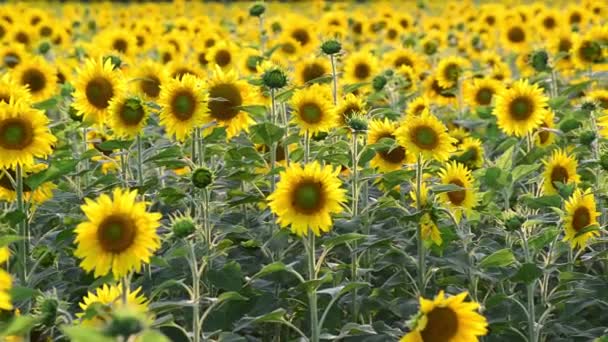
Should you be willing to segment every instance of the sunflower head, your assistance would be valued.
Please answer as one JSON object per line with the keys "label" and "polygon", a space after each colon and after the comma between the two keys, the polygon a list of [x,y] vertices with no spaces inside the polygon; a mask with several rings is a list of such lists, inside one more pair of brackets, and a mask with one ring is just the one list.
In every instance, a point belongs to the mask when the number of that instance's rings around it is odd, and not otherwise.
{"label": "sunflower head", "polygon": [[548,99],[537,85],[531,85],[524,79],[514,83],[511,88],[505,90],[498,94],[496,100],[496,105],[493,112],[497,119],[498,126],[506,133],[510,135],[523,136],[531,132],[540,126],[545,115],[546,109],[545,109]]}
{"label": "sunflower head", "polygon": [[186,75],[179,80],[175,79],[169,79],[166,83],[161,86],[161,91],[159,97],[159,105],[162,107],[160,115],[160,122],[166,129],[168,134],[175,137],[180,141],[184,141],[194,128],[202,126],[204,123],[209,121],[208,114],[209,110],[207,105],[209,96],[203,87],[203,82],[197,77],[190,75]]}
{"label": "sunflower head", "polygon": [[291,100],[291,104],[293,109],[293,117],[292,121],[300,127],[302,133],[307,131],[313,134],[320,132],[326,132],[335,127],[338,119],[337,114],[331,102],[331,91],[327,85],[314,84],[313,85],[296,91]]}
{"label": "sunflower head", "polygon": [[340,53],[341,49],[342,49],[342,45],[339,41],[335,39],[331,39],[326,41],[322,43],[321,48],[322,52],[327,55],[334,55]]}
{"label": "sunflower head", "polygon": [[565,185],[570,183],[577,184],[580,182],[580,177],[577,172],[578,163],[575,157],[569,154],[566,150],[559,149],[554,151],[550,157],[543,161],[545,168],[543,175],[543,190],[544,194],[549,195],[558,194],[558,183]]}
{"label": "sunflower head", "polygon": [[433,115],[425,111],[422,115],[413,117],[403,123],[401,127],[395,133],[397,142],[407,150],[416,155],[421,155],[426,160],[435,159],[441,161],[447,160],[450,154],[454,149],[453,145],[454,139],[449,136],[446,128],[443,123]]}
{"label": "sunflower head", "polygon": [[454,161],[453,161],[446,164],[439,174],[441,184],[446,185],[453,185],[461,189],[445,192],[440,194],[440,198],[442,202],[447,204],[451,209],[455,211],[456,219],[460,218],[462,211],[467,211],[472,209],[477,203],[477,197],[473,182],[472,173],[464,164]]}
{"label": "sunflower head", "polygon": [[[370,165],[382,172],[388,172],[401,169],[404,164],[414,162],[414,159],[410,153],[407,153],[406,149],[402,146],[398,146],[393,148],[386,148],[380,151],[377,151],[375,157],[370,161]],[[387,119],[381,120],[375,119],[370,122],[368,136],[368,144],[374,144],[378,143],[383,139],[395,140],[395,132],[400,125],[396,122]]]}
{"label": "sunflower head", "polygon": [[600,214],[596,210],[596,202],[593,194],[589,189],[585,190],[577,189],[575,191],[565,204],[565,216],[564,220],[565,226],[565,234],[564,241],[568,241],[572,248],[584,248],[587,244],[589,239],[599,235],[599,231],[592,227],[598,225],[597,218]]}
{"label": "sunflower head", "polygon": [[121,96],[113,99],[110,104],[108,125],[112,128],[114,135],[118,137],[134,138],[139,135],[145,126],[149,112],[147,108],[140,98],[129,96]]}
{"label": "sunflower head", "polygon": [[145,296],[141,294],[142,288],[138,288],[134,291],[127,290],[127,299],[126,306],[121,299],[122,293],[122,288],[121,284],[113,285],[104,284],[93,292],[89,292],[82,300],[79,305],[83,312],[75,314],[83,320],[83,324],[90,326],[103,326],[111,319],[111,315],[122,309],[128,309],[141,314],[145,314],[148,309],[148,301]]}

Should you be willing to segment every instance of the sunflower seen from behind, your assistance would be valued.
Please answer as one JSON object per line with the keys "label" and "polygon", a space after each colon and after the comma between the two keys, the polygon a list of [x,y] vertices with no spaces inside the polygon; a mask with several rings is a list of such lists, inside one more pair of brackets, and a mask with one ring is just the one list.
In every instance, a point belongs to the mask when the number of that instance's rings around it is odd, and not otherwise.
{"label": "sunflower seen from behind", "polygon": [[453,161],[446,164],[443,169],[439,172],[440,183],[443,185],[453,185],[461,188],[459,190],[443,192],[439,195],[440,201],[446,204],[454,213],[458,220],[464,212],[468,212],[476,206],[477,202],[477,195],[471,171],[464,164],[454,161]]}
{"label": "sunflower seen from behind", "polygon": [[526,80],[521,80],[512,84],[511,88],[504,90],[497,95],[493,113],[496,117],[498,126],[507,134],[522,137],[532,132],[540,126],[545,115],[548,98],[543,93],[541,89],[535,84],[531,84]]}
{"label": "sunflower seen from behind", "polygon": [[543,193],[546,195],[553,195],[558,193],[557,182],[564,184],[562,185],[577,184],[580,182],[580,177],[577,172],[578,162],[574,155],[571,155],[561,148],[553,152],[550,157],[543,161],[545,168],[542,176],[543,178]]}
{"label": "sunflower seen from behind", "polygon": [[78,70],[76,80],[74,85],[75,89],[73,106],[83,118],[86,121],[100,125],[105,121],[109,109],[110,103],[113,98],[122,94],[125,90],[125,86],[121,72],[117,69],[115,70],[111,58],[103,59],[99,58],[87,60],[84,66]]}
{"label": "sunflower seen from behind", "polygon": [[30,107],[30,103],[23,102],[19,102],[8,104],[0,102],[0,169],[5,168],[14,168],[18,165],[25,167],[32,166],[35,162],[35,158],[45,158],[52,153],[56,138],[51,132],[49,128],[50,121],[42,111]]}
{"label": "sunflower seen from behind", "polygon": [[160,119],[160,124],[164,126],[168,135],[182,142],[190,135],[195,128],[203,126],[209,119],[209,111],[208,106],[209,100],[209,96],[202,81],[197,77],[190,75],[186,75],[180,79],[169,79],[166,83],[161,86],[161,91],[159,97],[159,105],[161,106]]}
{"label": "sunflower seen from behind", "polygon": [[109,314],[118,309],[127,308],[139,314],[145,314],[148,309],[148,301],[145,296],[141,293],[142,288],[140,287],[133,291],[127,290],[126,305],[121,299],[123,290],[121,284],[113,285],[104,284],[93,291],[89,291],[79,304],[82,312],[75,315],[82,319],[82,323],[87,326],[102,326],[106,319],[100,314],[88,318],[84,318],[88,309],[95,305],[99,305],[103,306],[105,310],[101,310],[102,313]]}
{"label": "sunflower seen from behind", "polygon": [[253,88],[247,81],[240,79],[234,69],[225,71],[218,67],[216,67],[211,77],[207,79],[207,89],[209,98],[208,107],[208,115],[206,118],[209,122],[215,121],[218,126],[226,128],[227,139],[237,136],[242,131],[248,132],[250,125],[255,122],[246,111],[242,110],[243,106],[251,105],[257,97]]}
{"label": "sunflower seen from behind", "polygon": [[57,77],[55,68],[52,66],[41,57],[26,58],[14,68],[12,69],[11,74],[12,79],[18,84],[27,88],[31,95],[32,101],[37,102],[45,100],[54,95],[57,88]]}
{"label": "sunflower seen from behind", "polygon": [[306,132],[313,134],[321,132],[326,132],[336,127],[338,120],[337,114],[331,101],[331,89],[326,85],[314,84],[309,87],[297,90],[294,94],[290,103],[293,110],[292,115],[292,122],[296,124],[300,129],[302,134]]}
{"label": "sunflower seen from behind", "polygon": [[121,96],[115,98],[111,101],[107,121],[108,126],[112,129],[113,135],[119,138],[135,139],[142,132],[146,124],[150,112],[141,99],[137,97],[121,95]]}
{"label": "sunflower seen from behind", "polygon": [[292,164],[284,171],[280,172],[280,180],[275,191],[268,198],[270,210],[277,216],[277,222],[280,226],[285,228],[289,227],[293,233],[299,236],[307,236],[310,230],[318,237],[323,232],[329,232],[333,225],[332,214],[337,214],[343,211],[342,205],[346,202],[346,191],[341,188],[342,183],[338,177],[340,170],[328,165],[322,166],[317,162],[312,162],[303,167],[298,164]]}
{"label": "sunflower seen from behind", "polygon": [[[370,166],[377,169],[381,172],[388,172],[401,169],[404,164],[409,163],[413,163],[415,160],[411,154],[407,153],[406,149],[400,145],[392,149],[388,148],[382,151],[377,151],[375,155],[370,162]],[[385,138],[395,140],[395,132],[399,125],[397,122],[391,121],[385,118],[384,120],[375,119],[370,121],[368,133],[368,144],[374,144],[379,143],[381,139]]]}
{"label": "sunflower seen from behind", "polygon": [[433,160],[444,161],[448,159],[450,155],[454,150],[453,144],[455,139],[451,138],[447,132],[447,129],[443,123],[433,115],[428,112],[423,112],[421,115],[410,118],[403,123],[395,132],[396,139],[398,143],[415,156],[421,155],[424,160]]}
{"label": "sunflower seen from behind", "polygon": [[75,241],[77,245],[74,255],[82,260],[79,265],[87,272],[94,271],[95,278],[112,273],[116,279],[125,276],[131,271],[139,272],[143,263],[149,263],[152,255],[161,245],[156,230],[160,225],[161,214],[151,213],[146,210],[147,203],[136,201],[137,191],[130,191],[117,188],[112,193],[111,197],[106,194],[101,194],[95,201],[87,198],[81,208],[87,219],[78,225],[75,230],[76,236]]}
{"label": "sunflower seen from behind", "polygon": [[565,234],[564,241],[569,242],[572,249],[586,247],[589,240],[599,235],[599,231],[594,229],[584,232],[583,230],[591,226],[598,225],[597,217],[601,215],[596,210],[596,202],[593,193],[589,190],[576,189],[569,199],[565,202],[565,216],[563,220],[564,224]]}
{"label": "sunflower seen from behind", "polygon": [[480,336],[486,335],[488,331],[487,327],[488,325],[486,318],[477,312],[480,306],[477,302],[470,302],[464,301],[469,293],[463,292],[455,296],[446,297],[443,291],[441,291],[433,300],[420,297],[420,305],[419,312],[408,322],[411,331],[401,338],[399,342],[477,342]]}

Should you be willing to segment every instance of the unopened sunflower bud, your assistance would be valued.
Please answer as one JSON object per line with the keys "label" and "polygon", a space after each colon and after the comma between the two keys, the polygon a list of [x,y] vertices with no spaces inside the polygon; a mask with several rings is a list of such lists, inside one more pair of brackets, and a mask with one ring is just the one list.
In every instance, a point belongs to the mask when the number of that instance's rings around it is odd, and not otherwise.
{"label": "unopened sunflower bud", "polygon": [[257,3],[250,7],[249,12],[250,16],[256,17],[260,17],[265,11],[265,7],[263,4],[259,3]]}
{"label": "unopened sunflower bud", "polygon": [[595,103],[591,101],[586,101],[581,105],[581,109],[584,111],[589,112],[595,111],[597,108],[597,107]]}
{"label": "unopened sunflower bud", "polygon": [[283,71],[278,68],[273,68],[266,71],[262,76],[262,80],[264,85],[271,89],[279,89],[284,87],[287,83],[287,77]]}
{"label": "unopened sunflower bud", "polygon": [[184,238],[192,234],[196,230],[196,226],[192,219],[187,216],[176,218],[174,222],[172,222],[171,228],[175,237]]}
{"label": "unopened sunflower bud", "polygon": [[513,216],[508,218],[505,222],[505,228],[509,231],[514,231],[520,229],[525,220],[521,217],[516,215]]}
{"label": "unopened sunflower bud", "polygon": [[325,41],[321,46],[321,49],[325,54],[330,55],[336,54],[340,52],[342,47],[340,42],[336,40],[327,40],[329,41]]}
{"label": "unopened sunflower bud", "polygon": [[364,116],[360,115],[354,115],[348,120],[348,124],[351,129],[354,133],[362,133],[368,130],[368,122],[366,118]]}
{"label": "unopened sunflower bud", "polygon": [[138,317],[135,316],[128,313],[122,313],[119,315],[114,315],[112,320],[106,330],[106,334],[113,337],[122,337],[126,341],[129,337],[137,334],[141,332],[144,328],[143,324]]}
{"label": "unopened sunflower bud", "polygon": [[198,188],[203,189],[209,186],[213,181],[213,174],[209,169],[205,168],[198,168],[193,172],[192,177],[192,182],[194,186]]}
{"label": "unopened sunflower bud", "polygon": [[548,68],[548,61],[549,57],[546,51],[542,50],[537,50],[539,51],[534,51],[530,56],[529,60],[528,61],[533,68],[538,72],[546,71]]}
{"label": "unopened sunflower bud", "polygon": [[38,46],[38,50],[40,54],[45,54],[50,50],[51,46],[48,42],[43,42]]}
{"label": "unopened sunflower bud", "polygon": [[596,135],[595,132],[591,131],[586,131],[582,133],[579,138],[580,143],[586,146],[588,146],[592,144],[595,140],[596,139]]}
{"label": "unopened sunflower bud", "polygon": [[382,90],[387,83],[387,80],[385,76],[379,75],[374,78],[372,82],[372,87],[373,85],[374,90],[378,91]]}

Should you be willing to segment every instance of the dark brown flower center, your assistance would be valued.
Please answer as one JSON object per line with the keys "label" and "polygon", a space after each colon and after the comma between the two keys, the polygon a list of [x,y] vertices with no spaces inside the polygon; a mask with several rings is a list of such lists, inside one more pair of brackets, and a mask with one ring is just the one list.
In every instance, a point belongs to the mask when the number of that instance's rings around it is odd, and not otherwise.
{"label": "dark brown flower center", "polygon": [[395,68],[397,68],[403,65],[413,67],[413,61],[407,56],[400,56],[396,58],[393,64]]}
{"label": "dark brown flower center", "polygon": [[481,105],[485,106],[490,104],[493,96],[493,90],[489,88],[479,88],[477,92],[475,98],[476,102]]}
{"label": "dark brown flower center", "polygon": [[[0,172],[0,187],[10,191],[16,191],[16,190],[11,181],[11,177],[14,182],[16,176],[16,172],[13,170],[7,169],[3,171],[1,169]],[[26,192],[31,192],[31,188],[24,182],[23,185],[23,190]],[[7,174],[11,176],[9,177],[5,176],[4,172],[9,173]]]}
{"label": "dark brown flower center", "polygon": [[[455,191],[451,191],[447,193],[447,195],[451,203],[455,205],[461,205],[464,201],[466,197],[466,190],[459,190]],[[458,179],[454,179],[449,182],[449,184],[451,184],[456,185],[460,187],[464,187],[464,183]]]}
{"label": "dark brown flower center", "polygon": [[7,67],[12,68],[13,68],[18,65],[21,61],[21,59],[19,55],[15,53],[11,52],[9,52],[5,54],[4,58],[4,62]]}
{"label": "dark brown flower center", "polygon": [[366,79],[370,76],[371,70],[370,66],[368,64],[364,63],[358,63],[355,67],[354,71],[354,75],[357,79],[361,80],[365,80]]}
{"label": "dark brown flower center", "polygon": [[461,71],[459,66],[456,64],[452,63],[447,65],[444,70],[444,77],[450,81],[455,82],[457,81]]}
{"label": "dark brown flower center", "polygon": [[119,116],[123,124],[130,126],[136,126],[141,122],[145,115],[144,109],[139,101],[133,101],[131,104],[129,101],[125,101],[120,108]]}
{"label": "dark brown flower center", "polygon": [[311,63],[307,65],[306,65],[302,71],[302,76],[304,83],[305,83],[318,78],[324,75],[325,75],[326,71],[323,67],[323,66],[317,63]]}
{"label": "dark brown flower center", "polygon": [[44,89],[46,85],[46,79],[44,74],[40,70],[33,68],[24,71],[22,75],[21,82],[23,85],[27,85],[32,93],[36,93]]}
{"label": "dark brown flower center", "polygon": [[307,30],[301,29],[297,29],[292,32],[291,36],[303,46],[305,46],[310,40],[310,36]]}
{"label": "dark brown flower center", "polygon": [[230,64],[232,60],[232,56],[230,52],[226,50],[219,50],[215,55],[214,62],[221,67],[224,67]]}
{"label": "dark brown flower center", "polygon": [[[395,164],[402,164],[405,159],[406,152],[404,148],[399,146],[391,150],[388,150],[379,152],[381,158],[390,163]],[[394,135],[390,134],[383,134],[378,140],[385,138],[395,139]]]}
{"label": "dark brown flower center", "polygon": [[171,107],[173,115],[180,121],[186,121],[192,118],[195,112],[197,104],[195,95],[189,90],[185,89],[177,92],[174,95],[171,102]]}
{"label": "dark brown flower center", "polygon": [[97,237],[102,249],[106,252],[119,254],[131,247],[136,237],[136,223],[129,217],[123,214],[114,214],[107,217],[99,226],[97,232]]}
{"label": "dark brown flower center", "polygon": [[360,112],[363,110],[357,104],[353,103],[352,103],[346,106],[342,111],[341,119],[341,123],[346,124],[349,119],[355,114]]}
{"label": "dark brown flower center", "polygon": [[199,52],[197,58],[198,61],[201,66],[204,67],[208,65],[208,61],[206,57],[206,52]]}
{"label": "dark brown flower center", "polygon": [[301,119],[305,122],[309,124],[314,124],[320,122],[322,119],[323,115],[321,107],[315,102],[309,102],[301,105],[299,112]]}
{"label": "dark brown flower center", "polygon": [[281,50],[285,53],[288,54],[294,54],[296,51],[296,47],[291,43],[287,42],[287,43],[282,44]]}
{"label": "dark brown flower center", "polygon": [[572,13],[569,20],[570,22],[570,24],[577,24],[581,22],[582,21],[582,17],[580,13],[579,12],[575,12],[573,13]]}
{"label": "dark brown flower center", "polygon": [[113,45],[113,49],[121,53],[126,53],[127,51],[128,45],[127,41],[121,38],[117,38],[119,39],[114,40]]}
{"label": "dark brown flower center", "polygon": [[238,115],[240,111],[239,107],[244,103],[240,92],[236,85],[228,83],[220,84],[214,86],[209,89],[209,94],[210,98],[209,105],[210,115],[217,120],[222,121],[226,121],[230,120]]}
{"label": "dark brown flower center", "polygon": [[183,76],[189,74],[195,76],[196,76],[196,72],[188,68],[184,67],[180,68],[179,68],[174,71],[171,76],[176,79],[181,80]]}
{"label": "dark brown flower center", "polygon": [[457,315],[451,308],[445,307],[436,307],[426,315],[427,317],[427,325],[421,333],[422,339],[425,342],[449,342],[457,333],[459,324]]}
{"label": "dark brown flower center", "polygon": [[22,44],[27,45],[29,44],[30,39],[27,33],[20,31],[15,36],[16,41]]}
{"label": "dark brown flower center", "polygon": [[575,231],[579,231],[588,226],[591,224],[591,214],[588,208],[584,207],[578,207],[573,214],[572,220],[572,224]]}
{"label": "dark brown flower center", "polygon": [[33,128],[30,122],[19,118],[11,118],[0,121],[0,146],[5,149],[12,150],[21,150],[27,147],[32,143],[34,136]]}
{"label": "dark brown flower center", "polygon": [[151,98],[157,98],[160,93],[160,87],[161,85],[160,80],[156,75],[151,74],[146,76],[141,80],[140,87],[142,92]]}
{"label": "dark brown flower center", "polygon": [[543,26],[547,29],[551,30],[556,27],[556,22],[555,18],[551,17],[546,17],[543,21]]}
{"label": "dark brown flower center", "polygon": [[507,34],[509,41],[513,42],[514,43],[520,43],[524,41],[526,37],[525,33],[523,29],[519,27],[513,27],[508,30]]}
{"label": "dark brown flower center", "polygon": [[[546,130],[542,129],[541,129],[538,134],[539,138],[541,144],[545,144],[548,140],[550,137],[550,132]],[[540,127],[543,128],[548,128],[548,126],[544,123],[542,123]]]}
{"label": "dark brown flower center", "polygon": [[411,139],[415,145],[424,150],[431,150],[437,147],[439,143],[439,138],[437,132],[431,127],[423,125],[418,126],[411,130]]}
{"label": "dark brown flower center", "polygon": [[111,99],[114,95],[114,90],[111,82],[105,78],[101,77],[96,77],[88,82],[85,88],[85,93],[88,100],[90,104],[97,108],[102,110],[107,108]]}
{"label": "dark brown flower center", "polygon": [[509,111],[512,119],[519,121],[524,121],[530,118],[535,110],[534,105],[531,100],[527,97],[517,97],[510,103],[509,107]]}
{"label": "dark brown flower center", "polygon": [[296,186],[292,194],[292,199],[291,203],[293,208],[299,213],[308,215],[316,213],[324,206],[325,200],[325,194],[321,183],[310,180],[305,180]]}
{"label": "dark brown flower center", "polygon": [[559,182],[565,184],[568,182],[569,176],[567,169],[559,165],[557,165],[552,169],[551,174],[551,181],[554,186],[556,186],[556,183]]}

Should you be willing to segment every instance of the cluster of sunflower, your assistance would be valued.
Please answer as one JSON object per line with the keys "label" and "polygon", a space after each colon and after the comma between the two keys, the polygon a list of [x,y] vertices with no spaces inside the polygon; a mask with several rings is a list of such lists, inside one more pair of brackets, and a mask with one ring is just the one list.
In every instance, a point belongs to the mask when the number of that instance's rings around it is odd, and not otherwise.
{"label": "cluster of sunflower", "polygon": [[[32,308],[32,296],[11,302],[12,277],[0,269],[0,309],[10,312],[14,306],[36,319],[24,325],[14,310],[10,321],[0,326],[0,337],[40,335],[46,338],[166,338],[150,328],[173,328],[194,342],[209,339],[238,339],[240,334],[279,340],[299,335],[313,342],[372,332],[403,341],[474,342],[489,332],[492,305],[518,295],[519,286],[501,286],[503,298],[498,296],[490,277],[473,270],[488,239],[483,228],[498,225],[504,229],[493,238],[505,248],[483,258],[479,265],[522,266],[510,279],[525,279],[527,294],[527,332],[496,323],[496,340],[523,337],[532,342],[561,337],[541,329],[557,307],[550,302],[561,287],[546,269],[542,279],[536,261],[558,262],[560,236],[568,244],[567,277],[574,278],[578,257],[590,250],[589,259],[602,258],[606,178],[608,160],[603,143],[608,137],[608,5],[600,1],[586,0],[575,3],[492,3],[476,5],[469,1],[429,3],[347,2],[204,4],[187,2],[128,4],[5,4],[0,9],[0,191],[2,233],[9,236],[0,248],[0,264],[14,257],[8,268],[20,286],[41,295]],[[265,316],[231,318],[232,333],[211,331],[205,325],[214,311],[259,295],[265,285],[257,279],[280,270],[296,276],[307,299],[292,298],[297,304],[288,317],[282,308]],[[387,260],[373,254],[385,247],[411,256],[396,267],[402,289],[394,289],[384,270],[370,271]],[[439,257],[456,249],[464,249],[467,266],[461,277],[432,266]],[[50,270],[65,267],[82,278],[77,286],[37,278],[45,264]],[[185,290],[189,297],[185,315],[155,317],[171,311],[147,298],[161,297],[171,303]],[[325,327],[327,315],[340,305],[339,298],[351,301],[338,311],[349,313],[348,324]],[[403,297],[418,297],[419,308],[385,310],[380,297],[386,292],[392,296],[390,305],[401,306]],[[292,330],[254,330],[253,324],[279,322]],[[525,262],[519,263],[509,248],[521,244]],[[267,293],[282,302],[290,293],[279,294],[280,283]],[[187,270],[168,263],[180,257],[187,259]],[[58,287],[74,289],[56,301]],[[387,236],[382,230],[396,225],[403,228]],[[349,251],[330,262],[339,246]],[[361,305],[376,300],[379,307],[367,310]],[[549,247],[535,257],[533,250],[544,243]],[[287,260],[301,254],[307,257],[288,265]],[[333,296],[329,303],[318,300],[323,293]],[[543,224],[556,225],[563,229],[555,233]],[[535,315],[537,307],[547,308],[543,315]],[[237,307],[221,313],[233,317]],[[319,303],[327,306],[319,319]],[[43,245],[56,240],[55,250]],[[166,279],[157,289],[155,279]],[[239,263],[255,260],[242,269]]]}

